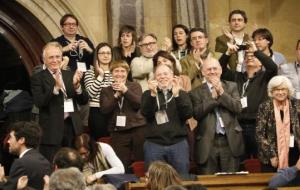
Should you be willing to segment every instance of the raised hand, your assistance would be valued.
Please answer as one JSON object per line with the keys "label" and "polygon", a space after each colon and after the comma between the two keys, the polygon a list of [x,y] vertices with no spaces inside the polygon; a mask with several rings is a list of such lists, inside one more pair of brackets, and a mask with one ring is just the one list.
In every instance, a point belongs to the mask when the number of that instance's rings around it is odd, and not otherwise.
{"label": "raised hand", "polygon": [[203,63],[203,61],[201,57],[201,54],[204,52],[202,52],[198,49],[193,49],[192,52],[193,57],[196,62],[198,63],[199,67],[200,70],[200,67]]}
{"label": "raised hand", "polygon": [[77,69],[73,77],[73,83],[74,89],[78,89],[80,86],[80,82],[83,75],[83,72],[78,70]]}
{"label": "raised hand", "polygon": [[161,49],[168,52],[170,52],[172,49],[172,42],[170,38],[166,37],[165,36]]}
{"label": "raised hand", "polygon": [[94,52],[93,51],[92,49],[85,40],[81,39],[78,41],[78,45],[80,49],[85,50],[90,53]]}
{"label": "raised hand", "polygon": [[178,97],[179,96],[179,92],[181,88],[180,83],[180,78],[178,76],[174,76],[174,78],[172,80],[172,92],[174,97]]}
{"label": "raised hand", "polygon": [[157,95],[157,91],[158,83],[156,80],[148,80],[148,87],[151,92],[151,96],[153,96],[153,97]]}

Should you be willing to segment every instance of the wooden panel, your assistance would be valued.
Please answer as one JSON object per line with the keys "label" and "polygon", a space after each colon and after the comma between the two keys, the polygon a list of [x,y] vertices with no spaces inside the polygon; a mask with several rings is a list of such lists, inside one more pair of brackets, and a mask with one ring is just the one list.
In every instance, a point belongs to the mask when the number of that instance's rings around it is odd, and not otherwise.
{"label": "wooden panel", "polygon": [[[204,186],[209,190],[223,190],[227,189],[234,190],[261,190],[267,187],[268,183],[270,179],[274,174],[275,173],[253,173],[255,174],[241,175],[228,175],[224,176],[206,175],[201,175],[197,176],[197,181],[184,181],[183,184],[185,186],[198,185],[200,184]],[[142,183],[128,183],[126,187],[127,190],[141,190],[146,188],[145,183],[140,182]]]}

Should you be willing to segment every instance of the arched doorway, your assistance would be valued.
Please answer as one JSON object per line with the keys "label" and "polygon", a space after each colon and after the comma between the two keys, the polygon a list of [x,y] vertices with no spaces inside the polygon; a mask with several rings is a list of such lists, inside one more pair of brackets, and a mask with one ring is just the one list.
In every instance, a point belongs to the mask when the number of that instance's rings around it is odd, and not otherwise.
{"label": "arched doorway", "polygon": [[[30,76],[32,68],[40,62],[40,54],[43,46],[47,42],[52,38],[50,34],[39,21],[28,11],[25,8],[15,1],[0,0],[0,35],[14,48],[17,53],[19,57],[18,61],[25,66],[26,70]],[[0,66],[0,71],[3,65],[12,64],[14,63],[2,63]],[[3,60],[5,61],[6,56]]]}
{"label": "arched doorway", "polygon": [[[19,112],[8,111],[10,102],[9,101],[10,96],[8,95],[7,91],[17,94],[21,90],[29,94],[30,89],[30,76],[34,66],[40,63],[40,54],[45,43],[49,41],[52,37],[48,31],[43,26],[33,15],[16,1],[0,0],[0,76],[0,94],[1,100],[0,123],[0,140],[4,137],[6,133],[7,127],[10,121],[15,121],[14,118],[19,118],[15,120],[22,120],[30,114],[31,110],[26,108],[25,112],[22,110]],[[5,168],[8,172],[10,163],[12,159],[9,154],[1,148],[0,153],[0,160],[1,164],[6,166]],[[22,106],[18,106],[25,109],[24,103],[24,99],[22,99]],[[1,104],[5,100],[9,102],[8,104]]]}

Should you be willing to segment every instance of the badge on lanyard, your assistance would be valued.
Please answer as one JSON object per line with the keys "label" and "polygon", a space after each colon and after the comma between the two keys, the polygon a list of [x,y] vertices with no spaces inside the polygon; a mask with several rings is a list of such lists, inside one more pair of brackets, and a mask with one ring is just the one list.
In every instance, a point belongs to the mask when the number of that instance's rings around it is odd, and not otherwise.
{"label": "badge on lanyard", "polygon": [[[119,114],[116,118],[116,126],[121,127],[125,127],[126,125],[126,116],[120,114],[120,116]],[[122,109],[124,101],[124,96],[123,98],[122,96],[121,101],[118,101],[118,105],[120,110],[120,113],[122,113]]]}
{"label": "badge on lanyard", "polygon": [[125,127],[126,125],[126,116],[124,116],[118,115],[116,119],[116,126],[121,127]]}
{"label": "badge on lanyard", "polygon": [[77,62],[77,68],[79,71],[86,72],[87,70],[86,63],[84,62]]}
{"label": "badge on lanyard", "polygon": [[236,69],[237,72],[242,72],[242,64],[238,63],[240,64],[237,64]]}
{"label": "badge on lanyard", "polygon": [[242,99],[241,97],[241,101],[240,99],[242,106],[242,108],[247,108],[247,97],[243,97]]}
{"label": "badge on lanyard", "polygon": [[296,92],[296,99],[300,100],[300,92]]}
{"label": "badge on lanyard", "polygon": [[291,134],[290,137],[289,147],[293,148],[294,146],[294,135]]}
{"label": "badge on lanyard", "polygon": [[169,122],[168,117],[165,110],[160,110],[156,112],[155,115],[156,121],[158,125],[159,125]]}
{"label": "badge on lanyard", "polygon": [[74,112],[74,107],[72,98],[68,99],[65,99],[64,102],[64,112]]}

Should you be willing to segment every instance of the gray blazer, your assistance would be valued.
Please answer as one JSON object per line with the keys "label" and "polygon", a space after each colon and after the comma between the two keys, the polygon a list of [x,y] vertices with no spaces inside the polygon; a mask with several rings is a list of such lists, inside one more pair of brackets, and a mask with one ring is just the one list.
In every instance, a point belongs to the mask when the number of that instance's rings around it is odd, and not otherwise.
{"label": "gray blazer", "polygon": [[194,113],[194,118],[198,121],[198,125],[195,132],[196,134],[196,159],[197,163],[202,164],[206,162],[208,158],[210,150],[213,146],[213,141],[215,137],[216,131],[216,115],[214,109],[217,107],[221,116],[223,121],[228,142],[233,156],[239,156],[243,154],[244,150],[244,146],[242,134],[242,130],[238,123],[236,115],[241,112],[241,106],[240,99],[236,83],[227,81],[222,81],[222,85],[225,92],[216,100],[212,98],[211,93],[206,83],[192,90],[191,94],[191,98],[193,103]]}

